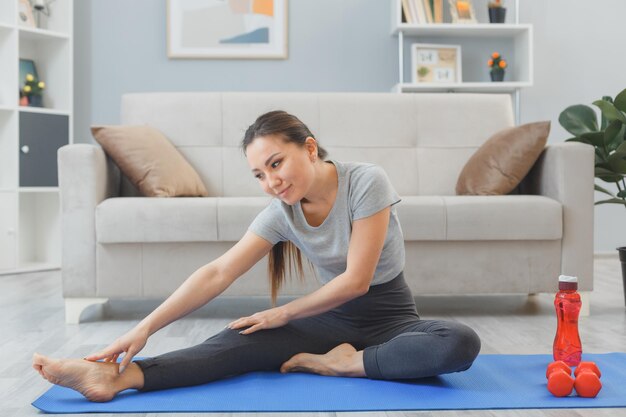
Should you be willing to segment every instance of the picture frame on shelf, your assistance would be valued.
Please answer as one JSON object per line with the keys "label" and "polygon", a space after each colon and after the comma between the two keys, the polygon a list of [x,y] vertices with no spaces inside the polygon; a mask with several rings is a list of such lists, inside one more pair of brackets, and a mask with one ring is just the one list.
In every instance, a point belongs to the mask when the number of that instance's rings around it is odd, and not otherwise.
{"label": "picture frame on shelf", "polygon": [[477,23],[475,10],[473,5],[472,0],[448,0],[450,8],[450,12],[452,19],[452,23],[471,24]]}
{"label": "picture frame on shelf", "polygon": [[448,83],[462,83],[461,45],[427,44],[415,43],[411,45],[411,83],[430,83],[435,84]]}
{"label": "picture frame on shelf", "polygon": [[27,74],[32,74],[37,80],[39,79],[35,62],[31,59],[19,58],[19,89],[21,90],[25,86]]}
{"label": "picture frame on shelf", "polygon": [[168,58],[225,59],[287,59],[287,0],[268,0],[252,2],[226,2],[222,1],[200,2],[193,0],[167,0],[167,48]]}
{"label": "picture frame on shelf", "polygon": [[36,28],[37,26],[34,17],[32,6],[29,0],[19,0],[18,7],[18,21],[20,26],[32,28]]}

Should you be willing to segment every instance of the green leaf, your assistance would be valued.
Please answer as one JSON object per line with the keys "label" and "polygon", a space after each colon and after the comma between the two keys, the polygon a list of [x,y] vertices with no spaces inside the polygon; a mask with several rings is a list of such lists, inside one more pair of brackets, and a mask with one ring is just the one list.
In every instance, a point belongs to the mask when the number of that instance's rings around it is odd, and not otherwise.
{"label": "green leaf", "polygon": [[606,182],[610,183],[614,183],[621,180],[623,177],[623,175],[616,173],[612,170],[601,167],[595,167],[594,176]]}
{"label": "green leaf", "polygon": [[619,153],[626,154],[626,141],[624,141],[617,147],[616,152]]}
{"label": "green leaf", "polygon": [[624,154],[615,152],[617,153],[610,154],[608,158],[608,162],[614,172],[619,174],[626,175],[626,159]]}
{"label": "green leaf", "polygon": [[594,132],[598,131],[597,117],[595,112],[591,107],[584,105],[574,105],[566,108],[559,116],[559,122],[563,128],[575,136],[579,136],[585,133]]}
{"label": "green leaf", "polygon": [[614,120],[609,124],[604,132],[604,146],[609,152],[616,149],[622,141],[623,133],[621,137],[620,134],[624,126],[619,120]]}
{"label": "green leaf", "polygon": [[590,144],[596,147],[603,148],[604,146],[605,137],[605,133],[601,131],[597,131],[599,132],[590,132],[581,134],[580,136],[582,139],[587,141],[586,143]]}
{"label": "green leaf", "polygon": [[594,189],[597,191],[610,195],[611,197],[615,197],[615,195],[606,189],[598,185],[594,184]]}
{"label": "green leaf", "polygon": [[595,202],[595,205],[604,204],[622,204],[626,205],[626,200],[617,198],[613,198],[605,200]]}
{"label": "green leaf", "polygon": [[617,197],[624,198],[626,199],[626,190],[623,190],[618,192]]}
{"label": "green leaf", "polygon": [[614,103],[615,107],[624,112],[626,112],[626,89],[623,89],[616,97]]}
{"label": "green leaf", "polygon": [[[600,130],[604,131],[607,127],[609,123],[609,122],[603,113],[601,113],[601,125]],[[612,103],[614,102],[610,96],[603,96],[602,99],[602,100]]]}
{"label": "green leaf", "polygon": [[619,110],[615,107],[613,103],[605,100],[597,100],[592,103],[602,110],[602,114],[608,121],[619,120],[624,123],[626,123],[626,116]]}

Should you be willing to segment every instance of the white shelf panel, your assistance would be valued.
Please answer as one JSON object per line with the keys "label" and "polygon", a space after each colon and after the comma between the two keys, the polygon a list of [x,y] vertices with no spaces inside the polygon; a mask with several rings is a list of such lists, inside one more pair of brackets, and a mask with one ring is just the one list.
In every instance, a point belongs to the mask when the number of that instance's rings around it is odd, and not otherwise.
{"label": "white shelf panel", "polygon": [[12,31],[14,29],[12,25],[11,27],[10,25],[4,23],[0,23],[0,32],[5,31]]}
{"label": "white shelf panel", "polygon": [[0,269],[0,275],[5,275],[23,273],[35,272],[53,270],[57,270],[61,268],[61,265],[56,263],[34,262],[26,262],[28,263],[23,263],[16,268],[8,269]]}
{"label": "white shelf panel", "polygon": [[26,40],[36,41],[59,40],[69,40],[69,35],[65,33],[44,29],[34,28],[26,28],[22,27],[19,29],[20,33],[20,38]]}
{"label": "white shelf panel", "polygon": [[392,91],[399,92],[472,92],[495,93],[511,93],[522,87],[527,87],[531,86],[531,82],[465,82],[463,83],[436,83],[407,83],[397,84]]}
{"label": "white shelf panel", "polygon": [[54,193],[59,192],[59,188],[57,187],[20,187],[18,192],[27,193]]}
{"label": "white shelf panel", "polygon": [[60,110],[41,107],[40,107],[19,106],[19,111],[21,112],[25,112],[45,114],[63,115],[68,116],[70,115],[70,112],[66,110]]}
{"label": "white shelf panel", "polygon": [[531,30],[532,25],[528,24],[454,24],[450,23],[430,24],[415,24],[401,23],[394,28],[392,33],[396,35],[401,31],[408,36],[423,36],[456,37],[467,36],[476,37],[514,37]]}

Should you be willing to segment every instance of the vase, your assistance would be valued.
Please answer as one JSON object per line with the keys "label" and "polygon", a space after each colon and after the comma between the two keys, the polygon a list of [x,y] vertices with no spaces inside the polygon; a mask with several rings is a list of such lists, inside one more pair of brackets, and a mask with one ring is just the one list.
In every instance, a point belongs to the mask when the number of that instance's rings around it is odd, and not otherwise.
{"label": "vase", "polygon": [[494,82],[502,82],[504,78],[505,73],[504,69],[492,69],[490,72],[491,80]]}
{"label": "vase", "polygon": [[27,104],[31,107],[43,107],[43,103],[42,96],[40,95],[32,95],[28,98],[29,100],[29,104]]}
{"label": "vase", "polygon": [[621,247],[617,248],[618,251],[621,264],[623,283],[624,295],[625,305],[626,307],[626,245],[625,247]]}
{"label": "vase", "polygon": [[506,8],[502,7],[495,7],[493,8],[488,8],[489,16],[490,23],[504,23],[505,21],[506,12]]}

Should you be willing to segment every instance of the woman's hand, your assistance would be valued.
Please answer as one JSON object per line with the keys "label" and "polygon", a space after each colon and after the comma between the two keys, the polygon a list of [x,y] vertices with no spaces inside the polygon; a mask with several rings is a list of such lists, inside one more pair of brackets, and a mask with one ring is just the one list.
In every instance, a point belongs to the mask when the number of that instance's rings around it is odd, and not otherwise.
{"label": "woman's hand", "polygon": [[126,352],[120,364],[119,373],[121,374],[130,363],[133,357],[146,345],[149,333],[145,328],[138,326],[133,329],[118,339],[100,352],[88,356],[83,359],[91,361],[96,361],[102,359],[106,362],[116,363],[120,354]]}
{"label": "woman's hand", "polygon": [[270,329],[280,327],[286,325],[289,321],[288,315],[285,309],[281,305],[281,307],[274,308],[253,314],[252,316],[244,317],[238,319],[230,323],[227,327],[231,329],[240,329],[245,327],[249,327],[239,333],[245,335],[264,329]]}

